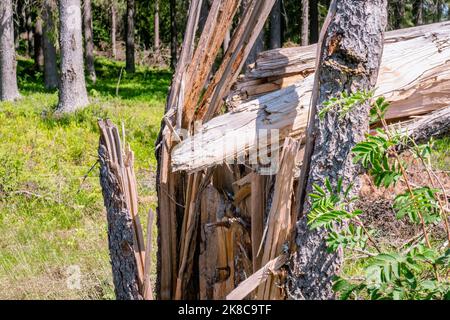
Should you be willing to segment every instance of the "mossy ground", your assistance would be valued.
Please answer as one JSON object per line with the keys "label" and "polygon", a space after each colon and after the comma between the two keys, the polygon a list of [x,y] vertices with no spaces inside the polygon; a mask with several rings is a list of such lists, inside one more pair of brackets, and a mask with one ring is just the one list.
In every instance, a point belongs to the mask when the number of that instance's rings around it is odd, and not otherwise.
{"label": "mossy ground", "polygon": [[[96,84],[87,83],[91,106],[74,114],[56,118],[53,113],[58,100],[57,93],[44,90],[42,74],[33,70],[33,61],[19,58],[18,67],[19,88],[23,99],[13,103],[0,103],[0,298],[33,299],[105,299],[114,298],[108,252],[106,218],[98,175],[98,166],[89,172],[90,168],[96,163],[99,134],[97,123],[97,118],[109,118],[119,126],[123,123],[126,130],[126,138],[136,156],[135,165],[139,191],[140,214],[145,222],[149,207],[155,207],[154,173],[156,166],[154,154],[154,143],[158,133],[171,74],[168,70],[156,70],[140,67],[133,76],[123,72],[117,96],[116,89],[123,64],[103,59],[97,60],[96,65],[98,80]],[[81,275],[81,289],[73,289],[74,280],[78,267]]]}

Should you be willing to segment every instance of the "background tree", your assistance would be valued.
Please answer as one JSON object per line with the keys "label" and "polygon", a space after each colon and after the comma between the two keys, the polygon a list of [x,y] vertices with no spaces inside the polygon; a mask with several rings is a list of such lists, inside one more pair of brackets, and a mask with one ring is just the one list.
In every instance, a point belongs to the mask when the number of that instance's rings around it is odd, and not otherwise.
{"label": "background tree", "polygon": [[302,0],[301,6],[302,10],[302,14],[301,19],[302,23],[301,32],[301,45],[304,46],[308,45],[309,43],[309,0]]}
{"label": "background tree", "polygon": [[127,0],[126,24],[126,71],[129,73],[135,73],[135,31],[134,26],[135,4],[135,0]]}
{"label": "background tree", "polygon": [[155,0],[155,4],[154,23],[154,46],[155,50],[159,55],[160,45],[160,40],[159,25],[160,27],[159,18],[159,0]]}
{"label": "background tree", "polygon": [[281,23],[281,0],[277,0],[275,3],[270,15],[270,49],[280,48],[282,45]]}
{"label": "background tree", "polygon": [[43,48],[43,30],[41,14],[40,12],[39,14],[36,18],[34,29],[34,55],[35,69],[41,71],[43,68],[44,63]]}
{"label": "background tree", "polygon": [[319,5],[319,1],[317,0],[310,0],[309,7],[309,18],[310,16],[309,23],[309,43],[313,44],[318,42],[319,34],[319,19],[320,15],[318,7]]}
{"label": "background tree", "polygon": [[60,83],[59,100],[57,110],[59,112],[71,112],[84,107],[89,103],[86,90],[84,70],[82,34],[82,21],[80,0],[59,0],[60,31],[59,35],[61,54],[61,64]]}
{"label": "background tree", "polygon": [[94,55],[93,29],[92,21],[92,17],[91,0],[84,0],[83,8],[84,10],[83,20],[84,30],[85,54],[86,67],[88,74],[89,78],[95,83],[96,79],[96,75],[94,61],[95,60]]}
{"label": "background tree", "polygon": [[0,84],[0,101],[12,101],[17,99],[20,97],[17,84],[16,63],[16,57],[14,41],[13,14],[12,0],[2,0],[0,3],[0,77],[1,75]]}
{"label": "background tree", "polygon": [[178,46],[178,38],[176,16],[177,12],[176,5],[176,1],[174,0],[169,0],[170,2],[170,23],[171,45],[171,63],[170,63],[172,70],[174,70],[177,62]]}
{"label": "background tree", "polygon": [[57,40],[57,32],[56,30],[54,16],[57,10],[55,0],[44,0],[42,11],[43,27],[43,44],[44,66],[44,84],[46,89],[54,89],[58,87],[58,77],[57,54],[55,44]]}

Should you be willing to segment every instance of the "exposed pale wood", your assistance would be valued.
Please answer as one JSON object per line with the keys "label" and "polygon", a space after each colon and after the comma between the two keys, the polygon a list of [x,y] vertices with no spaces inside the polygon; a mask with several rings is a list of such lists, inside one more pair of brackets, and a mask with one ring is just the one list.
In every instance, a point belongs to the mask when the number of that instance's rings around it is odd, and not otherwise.
{"label": "exposed pale wood", "polygon": [[143,298],[146,300],[153,300],[153,295],[150,276],[151,272],[152,250],[152,234],[153,228],[154,214],[151,208],[148,215],[147,230],[147,236],[145,256],[144,275],[144,291],[143,289],[144,294]]}
{"label": "exposed pale wood", "polygon": [[[170,168],[170,151],[172,147],[172,134],[168,126],[164,126],[163,122],[160,133],[156,143],[156,157],[158,162],[157,177],[158,206],[157,210],[158,218],[158,246],[157,289],[158,297],[163,300],[172,299],[175,293],[176,288],[177,268],[177,225],[176,212],[177,206],[176,202],[177,188],[183,187],[177,183],[178,175],[173,173]],[[188,19],[180,59],[177,64],[166,105],[166,114],[165,118],[169,121],[172,127],[181,128],[182,110],[184,95],[183,89],[185,85],[183,82],[187,64],[192,57],[194,49],[196,30],[197,30],[202,0],[192,0],[190,3]]]}
{"label": "exposed pale wood", "polygon": [[228,49],[219,68],[206,91],[199,106],[199,110],[196,119],[199,120],[209,120],[217,113],[225,97],[229,92],[232,85],[236,80],[256,40],[259,35],[270,12],[274,4],[275,0],[251,0],[248,4],[245,12],[238,26],[234,32]]}
{"label": "exposed pale wood", "polygon": [[[241,156],[256,146],[257,129],[275,129],[280,130],[279,138],[283,139],[288,135],[297,135],[305,129],[311,96],[314,74],[310,74],[303,80],[285,88],[246,102],[241,102],[230,112],[215,118],[204,124],[200,135],[190,137],[177,146],[172,152],[172,165],[174,170],[194,171],[216,165],[233,159],[236,155]],[[450,100],[450,22],[438,24],[440,28],[421,27],[392,32],[387,38],[375,93],[377,97],[383,94],[391,103],[391,107],[386,115],[388,121],[423,114],[447,106]]]}
{"label": "exposed pale wood", "polygon": [[[291,138],[286,138],[283,148],[278,172],[276,178],[273,199],[263,237],[264,246],[261,264],[265,264],[283,252],[283,247],[289,239],[292,224],[291,217],[291,204],[293,192],[294,172],[296,165],[296,159],[300,145],[300,142]],[[258,299],[276,299],[280,298],[279,293],[274,283],[274,279],[270,279],[258,288]]]}
{"label": "exposed pale wood", "polygon": [[238,285],[235,289],[226,296],[226,300],[241,300],[245,298],[262,283],[267,280],[268,276],[274,272],[278,270],[286,263],[287,259],[287,255],[282,255],[270,261],[260,269]]}
{"label": "exposed pale wood", "polygon": [[256,272],[261,266],[262,254],[257,255],[262,238],[264,226],[264,215],[266,208],[265,204],[266,202],[266,177],[260,175],[256,173],[253,173],[251,181],[251,232],[252,250],[252,254],[253,272]]}
{"label": "exposed pale wood", "polygon": [[186,82],[183,116],[184,127],[187,128],[192,120],[199,98],[217,55],[228,31],[232,24],[234,15],[238,7],[240,0],[214,0],[210,8],[207,20],[194,54],[187,68],[186,74],[188,78]]}

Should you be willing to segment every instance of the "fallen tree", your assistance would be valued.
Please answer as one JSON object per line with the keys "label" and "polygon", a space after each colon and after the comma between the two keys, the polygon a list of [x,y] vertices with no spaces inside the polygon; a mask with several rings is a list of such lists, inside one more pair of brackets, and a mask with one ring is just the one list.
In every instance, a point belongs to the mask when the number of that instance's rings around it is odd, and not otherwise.
{"label": "fallen tree", "polygon": [[[273,50],[262,54],[256,64],[255,69],[251,70],[239,84],[237,89],[230,95],[229,104],[231,111],[206,122],[202,127],[197,129],[198,134],[189,137],[172,150],[172,167],[174,171],[183,170],[192,172],[230,161],[257,147],[259,133],[263,130],[278,130],[280,142],[287,136],[299,137],[304,131],[308,115],[314,76],[312,64],[315,46]],[[386,37],[382,62],[374,96],[384,96],[392,104],[386,115],[387,120],[394,121],[403,120],[439,109],[448,105],[450,101],[450,45],[447,41],[450,37],[450,23],[446,22],[427,26],[389,32]],[[296,78],[295,83],[281,89],[249,100],[244,99],[254,96],[255,88],[262,87],[267,89],[269,82],[290,83],[292,77]],[[271,90],[278,89],[272,86]]]}

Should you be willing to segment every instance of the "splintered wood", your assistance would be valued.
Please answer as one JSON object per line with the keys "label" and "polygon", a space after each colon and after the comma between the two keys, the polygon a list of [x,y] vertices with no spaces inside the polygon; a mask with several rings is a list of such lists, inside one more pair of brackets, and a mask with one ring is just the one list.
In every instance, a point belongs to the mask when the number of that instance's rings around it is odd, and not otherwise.
{"label": "splintered wood", "polygon": [[[305,129],[310,105],[311,95],[314,80],[315,46],[273,50],[262,54],[256,63],[256,67],[246,75],[235,92],[231,94],[231,111],[206,122],[196,135],[189,137],[175,147],[172,153],[172,169],[191,172],[204,169],[244,155],[256,147],[258,133],[264,130],[278,130],[280,142],[287,136],[298,137]],[[450,101],[450,22],[446,22],[427,26],[388,32],[385,41],[384,51],[375,96],[385,96],[392,104],[386,115],[387,120],[405,119],[430,112],[448,105]],[[254,91],[250,88],[261,86],[254,81],[266,82],[274,78],[281,79],[295,75],[301,78],[296,83],[285,88],[255,98],[248,93]]]}
{"label": "splintered wood", "polygon": [[109,248],[113,271],[113,277],[117,299],[152,299],[152,290],[149,276],[151,264],[149,258],[151,250],[151,218],[149,222],[150,227],[147,233],[147,252],[145,249],[143,232],[138,214],[138,201],[137,186],[133,167],[134,155],[129,146],[124,147],[121,143],[117,127],[109,120],[99,120],[98,124],[100,129],[101,135],[99,147],[100,171],[100,180],[102,188],[105,206],[107,210]]}
{"label": "splintered wood", "polygon": [[[305,130],[309,112],[316,60],[316,46],[277,49],[262,53],[245,75],[240,77],[241,70],[276,0],[246,0],[244,13],[235,20],[241,0],[210,0],[210,9],[206,23],[197,41],[196,36],[202,0],[192,0],[182,50],[167,101],[166,111],[156,149],[158,164],[157,180],[158,202],[158,275],[156,291],[159,299],[283,299],[284,267],[292,247],[299,205],[296,190]],[[386,117],[392,122],[410,119],[450,105],[450,22],[431,25],[386,33],[383,59],[375,95],[385,95],[392,105]],[[412,135],[422,131],[434,137],[448,131],[448,111],[406,123]],[[142,253],[141,236],[138,231],[130,241],[136,255],[137,289],[144,280],[148,262]],[[130,208],[130,224],[137,219],[137,203],[131,195],[136,193],[132,178],[124,195],[123,208]],[[231,38],[227,50],[221,54],[221,45],[229,34]],[[213,64],[220,60],[221,64],[214,74]],[[133,172],[124,169],[124,177]],[[121,167],[120,162],[111,168]]]}

